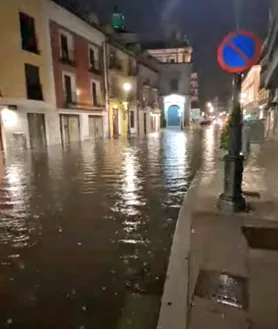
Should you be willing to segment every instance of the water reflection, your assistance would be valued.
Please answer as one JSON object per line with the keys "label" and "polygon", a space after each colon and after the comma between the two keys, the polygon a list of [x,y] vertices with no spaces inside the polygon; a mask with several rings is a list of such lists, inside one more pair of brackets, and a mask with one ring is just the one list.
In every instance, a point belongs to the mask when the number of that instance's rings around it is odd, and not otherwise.
{"label": "water reflection", "polygon": [[[96,329],[117,328],[118,323],[136,313],[144,328],[145,311],[139,307],[133,308],[134,296],[142,296],[142,306],[146,297],[151,296],[152,304],[150,304],[152,320],[148,319],[149,328],[155,328],[175,223],[181,202],[196,169],[202,157],[201,134],[192,132],[183,133],[170,131],[141,139],[100,141],[95,143],[76,144],[64,150],[59,147],[49,148],[47,152],[25,152],[7,157],[5,162],[0,168],[0,250],[0,328],[66,328],[92,328]],[[212,161],[213,147],[206,149],[205,157]]]}

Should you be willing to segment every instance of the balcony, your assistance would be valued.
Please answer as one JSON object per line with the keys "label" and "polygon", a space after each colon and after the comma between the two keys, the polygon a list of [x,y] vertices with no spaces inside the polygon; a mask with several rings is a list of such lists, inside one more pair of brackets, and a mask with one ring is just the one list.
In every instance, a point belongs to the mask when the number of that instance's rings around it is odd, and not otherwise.
{"label": "balcony", "polygon": [[43,95],[42,88],[41,84],[30,84],[26,86],[27,92],[27,98],[32,100],[36,100],[43,101]]}
{"label": "balcony", "polygon": [[89,72],[93,73],[94,74],[100,75],[102,71],[101,69],[101,65],[100,61],[94,61],[94,63],[90,63],[89,68]]}
{"label": "balcony", "polygon": [[124,94],[122,88],[121,88],[116,85],[112,85],[110,88],[109,96],[112,98],[121,99],[125,98],[124,97]]}
{"label": "balcony", "polygon": [[138,70],[137,66],[130,66],[128,69],[128,76],[132,77],[136,77],[138,74]]}
{"label": "balcony", "polygon": [[65,106],[66,108],[70,108],[72,107],[78,103],[78,97],[76,92],[65,92],[64,97],[65,102]]}
{"label": "balcony", "polygon": [[60,61],[64,64],[72,65],[73,66],[75,65],[74,56],[74,51],[72,50],[61,49],[60,57]]}
{"label": "balcony", "polygon": [[28,38],[27,40],[23,38],[22,39],[22,49],[26,51],[31,52],[35,54],[40,54],[40,50],[39,52],[38,47],[37,37],[33,37],[35,38]]}
{"label": "balcony", "polygon": [[90,102],[80,102],[79,100],[76,92],[72,92],[64,95],[65,103],[65,108],[76,109],[97,109],[103,107],[105,106],[100,102],[100,98],[98,97],[95,99],[94,100],[92,96],[92,101]]}
{"label": "balcony", "polygon": [[112,59],[110,59],[109,65],[109,69],[114,70],[122,71],[123,69],[122,61],[120,59],[116,58]]}

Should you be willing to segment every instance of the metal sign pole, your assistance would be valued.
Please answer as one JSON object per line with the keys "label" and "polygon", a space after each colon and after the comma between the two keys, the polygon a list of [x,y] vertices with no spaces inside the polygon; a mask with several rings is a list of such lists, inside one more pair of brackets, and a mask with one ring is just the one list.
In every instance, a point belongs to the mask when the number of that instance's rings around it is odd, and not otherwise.
{"label": "metal sign pole", "polygon": [[240,101],[242,73],[257,63],[260,57],[261,49],[261,42],[259,38],[251,32],[242,30],[228,34],[220,44],[217,52],[218,58],[218,62],[224,71],[234,74],[233,83],[233,98],[231,116],[231,121],[229,125],[229,132],[228,153],[225,157],[224,180],[224,193],[221,194],[218,201],[220,207],[223,212],[230,213],[237,211],[244,211],[246,208],[246,202],[242,194],[242,190],[243,164],[244,158],[242,154],[242,118]]}
{"label": "metal sign pole", "polygon": [[222,211],[226,213],[231,213],[237,211],[244,211],[246,208],[246,202],[242,194],[242,188],[243,166],[244,158],[241,153],[242,149],[242,117],[240,101],[241,85],[242,77],[241,79],[241,74],[234,74],[233,85],[233,100],[231,117],[231,121],[229,127],[229,146],[228,153],[225,157],[224,182],[224,193],[220,195],[219,202],[219,206]]}

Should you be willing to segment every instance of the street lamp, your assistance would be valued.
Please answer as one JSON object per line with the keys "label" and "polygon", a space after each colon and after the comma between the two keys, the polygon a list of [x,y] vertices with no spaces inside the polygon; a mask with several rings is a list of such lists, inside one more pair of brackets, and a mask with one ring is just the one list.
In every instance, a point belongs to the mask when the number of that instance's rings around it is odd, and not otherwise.
{"label": "street lamp", "polygon": [[128,136],[130,136],[130,115],[128,99],[129,94],[130,90],[131,92],[132,86],[129,82],[125,82],[123,85],[123,90],[125,91],[126,95],[126,107],[128,118]]}
{"label": "street lamp", "polygon": [[123,84],[123,87],[124,91],[128,92],[132,89],[132,85],[130,83],[126,82]]}

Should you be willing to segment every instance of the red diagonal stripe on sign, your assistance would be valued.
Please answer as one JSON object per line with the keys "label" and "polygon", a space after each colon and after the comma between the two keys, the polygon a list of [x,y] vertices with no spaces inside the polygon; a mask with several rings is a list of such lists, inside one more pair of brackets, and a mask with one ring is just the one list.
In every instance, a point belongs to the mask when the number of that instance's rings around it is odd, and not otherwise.
{"label": "red diagonal stripe on sign", "polygon": [[227,45],[228,45],[239,55],[245,60],[246,64],[251,65],[254,63],[245,55],[243,51],[233,44],[231,40],[228,43],[227,41]]}

